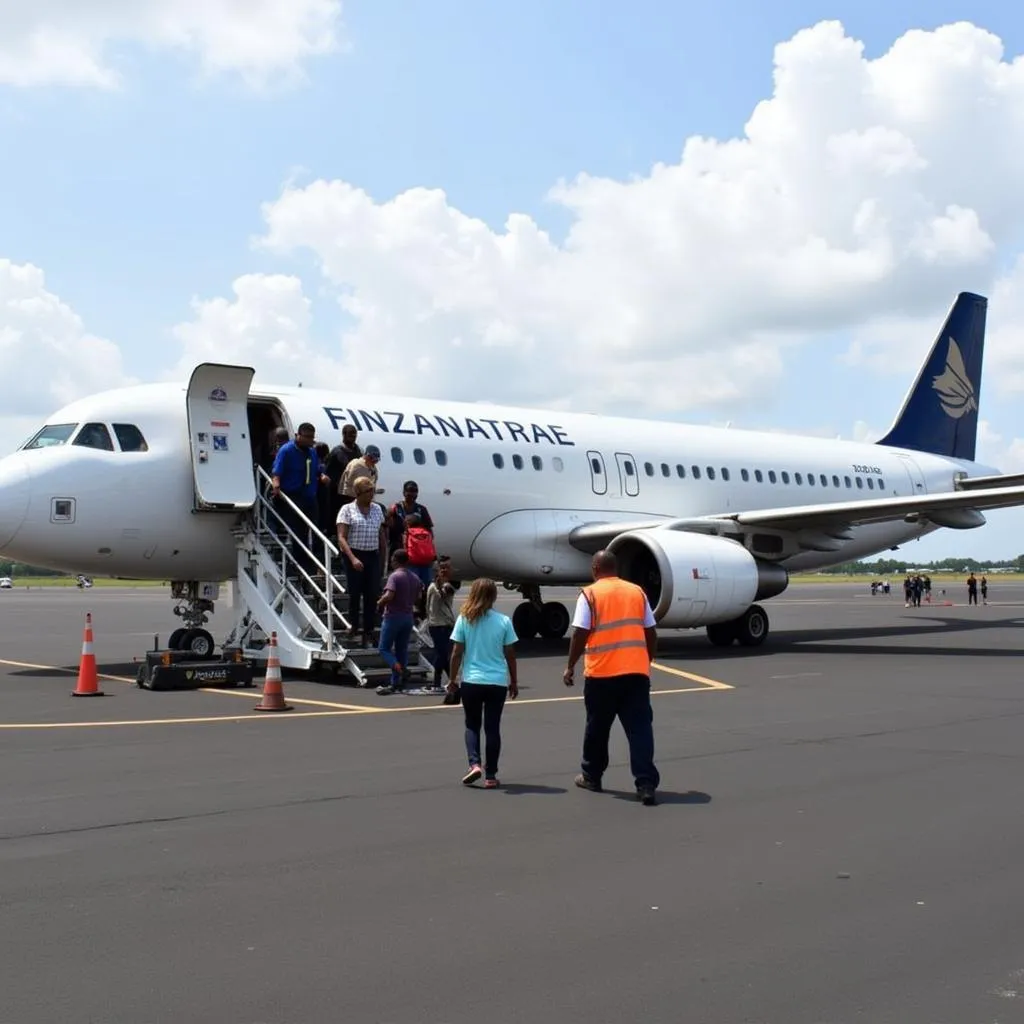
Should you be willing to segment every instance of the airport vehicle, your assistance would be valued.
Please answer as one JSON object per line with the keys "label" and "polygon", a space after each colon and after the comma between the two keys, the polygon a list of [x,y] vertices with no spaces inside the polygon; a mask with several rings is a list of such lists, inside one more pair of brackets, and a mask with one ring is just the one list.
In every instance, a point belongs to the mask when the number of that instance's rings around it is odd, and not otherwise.
{"label": "airport vehicle", "polygon": [[0,461],[0,552],[25,563],[114,577],[169,580],[183,624],[170,645],[204,653],[214,644],[204,625],[224,582],[231,581],[235,622],[225,640],[257,658],[271,630],[277,631],[282,665],[305,669],[322,660],[347,665],[363,681],[340,637],[344,625],[342,561],[330,543],[313,576],[298,572],[289,551],[273,547],[266,472],[256,467],[275,428],[310,421],[327,444],[336,444],[345,423],[357,426],[360,442],[381,448],[380,497],[387,504],[400,498],[404,480],[414,478],[435,522],[437,550],[451,557],[456,579],[488,574],[524,595],[513,619],[519,636],[564,636],[571,620],[566,606],[542,599],[542,586],[586,583],[593,552],[605,547],[619,555],[622,574],[644,586],[662,628],[705,628],[712,644],[758,646],[769,633],[768,617],[760,602],[785,591],[792,570],[811,570],[891,549],[940,528],[969,529],[984,525],[984,510],[1024,504],[1024,476],[1008,477],[974,462],[987,301],[977,294],[960,293],[887,436],[875,444],[680,424],[298,387],[253,387],[253,368],[209,363],[196,366],[188,383],[148,384],[95,394],[60,409],[15,453]]}
{"label": "airport vehicle", "polygon": [[0,589],[13,589],[13,584],[11,578],[7,577],[0,577]]}

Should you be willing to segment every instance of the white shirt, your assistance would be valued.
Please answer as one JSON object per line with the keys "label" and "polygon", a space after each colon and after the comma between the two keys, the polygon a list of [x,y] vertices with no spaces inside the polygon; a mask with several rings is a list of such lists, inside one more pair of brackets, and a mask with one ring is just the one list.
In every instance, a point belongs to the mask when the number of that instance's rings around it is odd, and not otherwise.
{"label": "white shirt", "polygon": [[337,517],[337,524],[347,524],[349,528],[347,539],[352,550],[375,551],[379,549],[379,540],[381,528],[384,524],[384,513],[379,504],[372,501],[365,515],[354,500],[343,506]]}
{"label": "white shirt", "polygon": [[[578,597],[572,627],[589,630],[592,623],[590,606],[582,592]],[[644,600],[644,628],[652,628],[656,626],[656,622],[648,600],[645,595]]]}

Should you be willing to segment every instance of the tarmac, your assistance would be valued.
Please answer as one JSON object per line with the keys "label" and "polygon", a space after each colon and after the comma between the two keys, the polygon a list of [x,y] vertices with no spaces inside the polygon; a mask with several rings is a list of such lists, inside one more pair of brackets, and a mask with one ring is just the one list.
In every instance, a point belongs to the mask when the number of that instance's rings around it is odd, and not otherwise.
{"label": "tarmac", "polygon": [[[664,632],[653,678],[657,759],[663,778],[659,807],[635,802],[622,732],[617,727],[603,795],[575,789],[584,711],[578,693],[561,684],[567,641],[521,644],[521,699],[507,705],[499,791],[463,788],[462,712],[433,697],[379,697],[371,690],[285,677],[290,714],[255,714],[260,691],[155,693],[135,688],[132,660],[176,625],[166,588],[0,591],[0,879],[3,1024],[337,1024],[495,1024],[642,1021],[646,1024],[999,1024],[1024,1019],[1024,929],[1018,900],[1023,849],[1024,690],[1019,667],[1024,585],[992,582],[989,606],[967,607],[959,588],[942,604],[906,609],[901,595],[871,597],[867,584],[796,586],[767,604],[773,633],[758,651],[712,648],[702,632]],[[72,699],[86,611],[92,611],[104,698]]]}

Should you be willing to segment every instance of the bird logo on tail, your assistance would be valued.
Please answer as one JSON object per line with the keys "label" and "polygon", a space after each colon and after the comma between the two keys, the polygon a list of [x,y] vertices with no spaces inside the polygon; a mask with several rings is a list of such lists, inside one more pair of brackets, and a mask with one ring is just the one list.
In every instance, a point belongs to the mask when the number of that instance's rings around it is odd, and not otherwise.
{"label": "bird logo on tail", "polygon": [[938,394],[942,410],[952,418],[959,419],[969,412],[978,409],[974,388],[967,374],[960,348],[954,339],[950,336],[944,372],[933,378],[932,387]]}

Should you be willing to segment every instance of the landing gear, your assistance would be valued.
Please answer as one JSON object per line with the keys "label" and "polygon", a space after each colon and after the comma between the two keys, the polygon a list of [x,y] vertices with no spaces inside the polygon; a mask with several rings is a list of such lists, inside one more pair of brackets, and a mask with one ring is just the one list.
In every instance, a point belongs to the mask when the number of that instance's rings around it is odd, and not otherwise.
{"label": "landing gear", "polygon": [[168,649],[187,651],[201,658],[212,657],[215,647],[214,637],[203,627],[207,624],[214,609],[214,602],[220,587],[216,584],[189,581],[185,582],[171,582],[172,597],[178,602],[173,609],[175,615],[182,619],[184,627],[173,630],[168,640]]}
{"label": "landing gear", "polygon": [[750,647],[760,646],[769,634],[769,622],[767,614],[761,606],[754,604],[736,619],[721,623],[711,624],[706,627],[708,638],[713,645],[723,647],[729,646],[737,639],[741,646]]}
{"label": "landing gear", "polygon": [[546,639],[557,639],[565,636],[571,623],[571,617],[568,610],[563,604],[556,602],[543,602],[539,587],[535,585],[523,585],[518,587],[506,585],[508,589],[518,589],[525,599],[515,610],[512,617],[513,626],[519,639],[530,639],[538,635]]}

